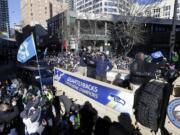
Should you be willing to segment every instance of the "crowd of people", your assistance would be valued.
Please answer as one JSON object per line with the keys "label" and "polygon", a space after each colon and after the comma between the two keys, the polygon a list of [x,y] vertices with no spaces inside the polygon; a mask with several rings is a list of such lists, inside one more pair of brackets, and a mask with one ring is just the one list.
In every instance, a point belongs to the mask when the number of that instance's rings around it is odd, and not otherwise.
{"label": "crowd of people", "polygon": [[[123,135],[140,134],[136,128],[131,125],[131,121],[128,114],[122,114],[119,118],[120,122],[112,122],[108,115],[103,118],[98,117],[98,112],[89,102],[85,102],[82,106],[73,103],[70,109],[69,113],[61,114],[61,107],[59,103],[59,99],[56,95],[56,91],[54,87],[49,87],[43,86],[41,90],[38,87],[25,85],[20,79],[14,79],[12,80],[8,80],[1,82],[0,87],[0,134],[3,135],[94,135],[119,135],[119,133]],[[122,124],[126,121],[126,125]]]}
{"label": "crowd of people", "polygon": [[84,47],[82,47],[80,51],[78,53],[70,52],[66,52],[59,54],[56,56],[48,56],[44,59],[48,62],[55,65],[56,66],[69,71],[78,73],[79,74],[102,81],[107,82],[107,72],[111,71],[114,67],[114,69],[119,69],[129,71],[131,76],[130,79],[131,84],[137,84],[142,83],[142,80],[146,81],[155,77],[155,72],[153,71],[156,71],[158,66],[162,66],[167,67],[167,64],[169,64],[168,67],[172,69],[178,69],[179,67],[179,56],[177,52],[173,52],[172,55],[172,60],[168,61],[164,56],[160,56],[160,58],[157,58],[153,59],[151,55],[146,55],[143,53],[137,53],[135,57],[133,58],[121,56],[117,57],[117,56],[113,57],[102,52]]}
{"label": "crowd of people", "polygon": [[144,53],[140,52],[136,54],[135,59],[131,65],[130,66],[130,79],[131,89],[136,89],[142,85],[147,83],[152,79],[157,79],[157,74],[158,74],[169,83],[171,84],[179,75],[179,68],[178,70],[179,63],[177,53],[174,53],[176,58],[172,57],[172,61],[167,61],[167,59],[166,58],[162,56],[154,59],[151,57],[152,58],[147,57]]}
{"label": "crowd of people", "polygon": [[49,64],[47,65],[52,65],[53,67],[55,66],[63,69],[68,71],[75,72],[76,72],[78,67],[80,57],[79,59],[79,56],[74,53],[68,52],[63,52],[65,53],[60,53],[48,55],[44,57],[44,61],[45,61]]}
{"label": "crowd of people", "polygon": [[75,72],[84,76],[85,76],[103,81],[107,82],[106,81],[106,73],[111,70],[112,70],[113,67],[116,67],[118,69],[124,69],[129,70],[129,66],[131,62],[132,64],[132,59],[128,57],[111,57],[102,52],[95,50],[91,50],[87,48],[84,47],[83,46],[79,52],[80,53],[68,52],[61,53],[54,55],[49,55],[45,56],[44,60],[50,65],[52,65],[58,67],[59,67],[68,71]]}
{"label": "crowd of people", "polygon": [[43,89],[43,93],[38,87],[28,86],[24,85],[20,79],[14,79],[12,80],[8,80],[1,82],[0,87],[0,96],[1,94],[0,101],[0,134],[5,135],[25,135],[29,135],[42,134],[43,132],[47,127],[47,126],[51,127],[53,122],[53,119],[56,114],[55,113],[55,107],[53,107],[54,101],[55,103],[54,97],[55,95],[53,89],[49,89],[44,86]]}

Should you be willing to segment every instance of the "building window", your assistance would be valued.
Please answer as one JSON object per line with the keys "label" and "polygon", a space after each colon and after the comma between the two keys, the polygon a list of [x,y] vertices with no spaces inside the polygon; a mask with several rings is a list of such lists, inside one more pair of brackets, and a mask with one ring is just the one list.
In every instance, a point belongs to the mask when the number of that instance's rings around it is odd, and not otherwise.
{"label": "building window", "polygon": [[145,12],[146,17],[147,16],[151,16],[151,12],[147,10]]}
{"label": "building window", "polygon": [[97,8],[102,6],[102,1],[101,3],[94,5],[93,8]]}
{"label": "building window", "polygon": [[88,2],[90,3],[85,4],[85,7],[92,5],[92,2]]}
{"label": "building window", "polygon": [[164,8],[163,6],[163,11],[169,11],[171,8],[171,6],[165,6]]}
{"label": "building window", "polygon": [[157,14],[153,16],[155,18],[159,18],[160,16],[161,15]]}
{"label": "building window", "polygon": [[158,9],[154,9],[154,13],[160,13],[160,8],[156,8]]}
{"label": "building window", "polygon": [[117,6],[117,4],[113,2],[105,2],[105,5],[108,6]]}
{"label": "building window", "polygon": [[156,8],[158,9],[154,9],[154,13],[153,17],[158,18],[160,17],[160,8]]}
{"label": "building window", "polygon": [[98,2],[102,0],[93,0],[93,3],[97,3]]}
{"label": "building window", "polygon": [[180,15],[177,15],[176,18],[179,19],[180,19]]}
{"label": "building window", "polygon": [[180,9],[177,9],[177,13],[180,13]]}
{"label": "building window", "polygon": [[117,12],[117,10],[113,8],[104,8],[104,11],[107,12]]}
{"label": "building window", "polygon": [[180,6],[180,2],[177,6],[178,9]]}
{"label": "building window", "polygon": [[[53,7],[52,3],[49,3],[49,8],[50,18],[54,17],[53,16]],[[46,8],[47,8],[47,7],[46,6]]]}

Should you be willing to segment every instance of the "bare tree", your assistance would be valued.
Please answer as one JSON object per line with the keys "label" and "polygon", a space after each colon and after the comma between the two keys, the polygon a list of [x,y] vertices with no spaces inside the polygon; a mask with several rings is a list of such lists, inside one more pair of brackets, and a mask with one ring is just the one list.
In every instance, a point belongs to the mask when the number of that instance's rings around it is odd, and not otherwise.
{"label": "bare tree", "polygon": [[[98,19],[100,18],[104,15],[100,14],[97,14],[84,12],[83,15],[84,13],[84,19],[86,20],[87,24],[82,24],[81,26],[83,27],[80,27],[81,31],[85,31],[83,32],[88,33],[86,37],[86,39],[90,39],[88,35],[90,34],[94,34],[93,46],[94,48],[97,42],[98,36],[98,30],[97,23],[101,23],[102,21]],[[86,25],[87,26],[86,28],[82,25]],[[94,18],[93,20],[90,18]],[[95,17],[92,17],[93,16]]]}
{"label": "bare tree", "polygon": [[[113,22],[111,27],[112,35],[113,35],[115,39],[123,50],[124,55],[127,55],[132,49],[135,44],[143,44],[145,41],[145,32],[146,32],[143,25],[142,25],[145,21],[146,17],[144,17],[146,12],[150,10],[149,9],[155,8],[157,5],[159,0],[127,0],[128,2],[127,9],[125,12],[119,13],[122,15],[120,21]],[[117,0],[119,1],[121,0]],[[120,9],[119,10],[120,12]]]}

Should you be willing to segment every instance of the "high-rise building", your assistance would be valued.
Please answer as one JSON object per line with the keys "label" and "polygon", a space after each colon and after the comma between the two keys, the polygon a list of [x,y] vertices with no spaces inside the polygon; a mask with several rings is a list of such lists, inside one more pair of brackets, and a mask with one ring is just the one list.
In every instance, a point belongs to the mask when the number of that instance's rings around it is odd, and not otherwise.
{"label": "high-rise building", "polygon": [[75,0],[74,7],[75,5],[75,10],[81,12],[86,12],[97,13],[114,14],[122,14],[126,12],[127,10],[128,12],[129,7],[129,3],[128,1],[130,0]]}
{"label": "high-rise building", "polygon": [[[145,16],[157,18],[168,19],[172,19],[173,17],[174,8],[174,4],[175,0],[163,0],[159,2],[156,2],[148,6],[150,8],[148,8],[143,11],[142,11],[144,15]],[[177,11],[177,19],[180,19],[180,0],[178,0]]]}
{"label": "high-rise building", "polygon": [[66,3],[68,3],[68,6],[69,10],[74,11],[75,9],[74,4],[75,0],[66,0]]}
{"label": "high-rise building", "polygon": [[28,25],[33,26],[37,24],[39,24],[43,26],[45,28],[47,28],[47,24],[46,20],[52,17],[53,16],[57,15],[57,14],[62,12],[68,8],[68,5],[62,1],[60,0],[21,0],[21,4],[22,22],[23,26],[24,26]]}
{"label": "high-rise building", "polygon": [[68,8],[68,10],[73,11],[74,9],[74,0],[56,0],[63,3],[66,3]]}
{"label": "high-rise building", "polygon": [[8,34],[9,36],[9,19],[8,4],[8,0],[0,0],[0,32],[4,32]]}

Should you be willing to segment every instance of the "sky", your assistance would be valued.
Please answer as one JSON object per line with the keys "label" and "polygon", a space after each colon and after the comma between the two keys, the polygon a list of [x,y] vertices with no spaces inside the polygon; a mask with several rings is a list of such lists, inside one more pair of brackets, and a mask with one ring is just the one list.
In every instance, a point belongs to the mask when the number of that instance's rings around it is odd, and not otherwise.
{"label": "sky", "polygon": [[9,8],[9,15],[10,23],[10,27],[13,27],[14,25],[14,23],[19,24],[20,24],[21,19],[20,4],[20,0],[8,0]]}

